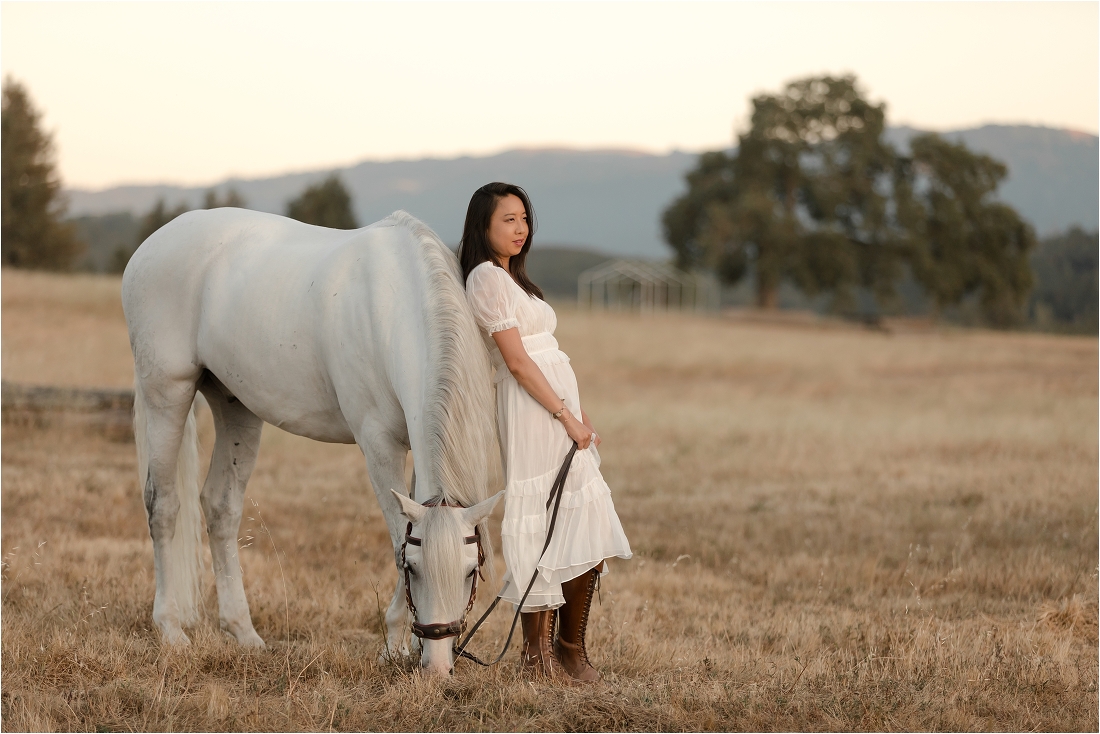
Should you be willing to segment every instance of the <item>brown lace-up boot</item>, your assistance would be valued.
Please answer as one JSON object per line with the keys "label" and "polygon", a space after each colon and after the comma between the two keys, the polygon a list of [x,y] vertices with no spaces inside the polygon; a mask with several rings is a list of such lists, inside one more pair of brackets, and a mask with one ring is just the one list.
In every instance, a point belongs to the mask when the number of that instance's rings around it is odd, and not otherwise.
{"label": "brown lace-up boot", "polygon": [[522,669],[526,672],[553,677],[560,675],[560,665],[554,654],[552,642],[554,629],[554,611],[542,611],[540,612],[520,613],[523,636],[522,657]]}
{"label": "brown lace-up boot", "polygon": [[598,577],[598,570],[594,568],[584,574],[562,584],[562,588],[565,604],[557,610],[559,626],[557,639],[553,648],[558,661],[571,678],[577,681],[592,682],[600,681],[600,675],[590,663],[587,656],[585,641],[586,631],[593,594]]}

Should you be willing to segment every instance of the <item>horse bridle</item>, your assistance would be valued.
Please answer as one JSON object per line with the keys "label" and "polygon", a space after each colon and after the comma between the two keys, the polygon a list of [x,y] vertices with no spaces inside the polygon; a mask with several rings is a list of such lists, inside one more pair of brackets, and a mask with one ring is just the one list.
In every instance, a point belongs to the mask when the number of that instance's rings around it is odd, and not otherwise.
{"label": "horse bridle", "polygon": [[[405,557],[405,551],[408,544],[421,545],[421,539],[411,536],[412,524],[409,521],[401,551],[402,563],[404,567],[406,603],[413,617],[412,632],[420,638],[437,640],[452,637],[456,637],[452,650],[456,658],[466,658],[482,666],[489,667],[500,662],[508,650],[523,607],[539,573],[537,565],[515,611],[508,635],[501,652],[491,662],[486,662],[465,649],[470,641],[503,598],[499,594],[461,642],[459,640],[466,628],[466,619],[474,604],[476,596],[477,576],[484,578],[481,571],[485,559],[479,531],[475,525],[475,535],[465,537],[465,544],[477,543],[478,549],[478,569],[472,580],[470,599],[461,619],[450,623],[422,625],[416,621],[416,609],[411,596],[409,567]],[[578,445],[574,442],[563,462],[551,488],[546,504],[547,512],[553,506],[540,559],[546,552],[552,539],[568,473]],[[439,497],[423,503],[427,507],[443,506],[462,507],[447,502],[445,498]]]}
{"label": "horse bridle", "polygon": [[[413,618],[412,633],[421,639],[437,640],[460,636],[465,631],[467,618],[475,603],[478,577],[484,578],[482,571],[485,558],[479,529],[475,526],[474,535],[464,537],[464,545],[476,544],[478,555],[477,573],[473,574],[469,599],[464,612],[459,620],[446,623],[420,624],[417,620],[417,610],[411,595],[410,568],[406,558],[406,547],[410,544],[418,547],[422,545],[422,539],[414,537],[412,533],[413,522],[409,522],[401,549],[401,559],[404,571],[405,595],[407,606]],[[451,507],[462,508],[463,506],[450,503],[443,497],[435,497],[421,504],[426,507]]]}

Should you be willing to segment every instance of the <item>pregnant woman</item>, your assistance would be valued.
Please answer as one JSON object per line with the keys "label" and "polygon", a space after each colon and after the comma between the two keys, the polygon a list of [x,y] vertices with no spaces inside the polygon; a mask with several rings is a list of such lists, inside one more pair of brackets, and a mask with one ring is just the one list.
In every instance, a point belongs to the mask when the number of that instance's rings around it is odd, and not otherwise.
{"label": "pregnant woman", "polygon": [[[557,323],[555,312],[524,270],[536,222],[529,199],[522,187],[494,182],[477,189],[470,201],[459,251],[469,302],[489,346],[493,362],[499,436],[506,482],[505,514],[500,534],[507,568],[502,598],[517,605],[537,565],[538,575],[521,612],[524,669],[555,677],[564,673],[574,680],[597,681],[600,677],[587,658],[585,637],[591,600],[599,574],[607,572],[606,558],[630,558],[632,553],[599,468],[597,448],[601,440],[581,407],[575,374],[553,335]],[[557,471],[574,441],[578,447],[565,486],[551,543],[540,560],[549,521],[546,505]]]}

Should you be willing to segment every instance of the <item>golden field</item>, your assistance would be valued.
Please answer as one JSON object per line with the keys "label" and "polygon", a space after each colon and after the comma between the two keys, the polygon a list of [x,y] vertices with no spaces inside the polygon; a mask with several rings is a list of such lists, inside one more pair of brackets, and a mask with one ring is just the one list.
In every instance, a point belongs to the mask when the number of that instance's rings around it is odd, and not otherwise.
{"label": "golden field", "polygon": [[[593,611],[589,650],[605,681],[577,689],[520,678],[516,652],[487,672],[462,661],[447,681],[421,677],[411,666],[380,663],[379,607],[387,605],[396,577],[389,541],[357,448],[314,443],[267,427],[242,526],[242,561],[253,617],[268,650],[244,653],[217,630],[212,576],[208,579],[207,616],[185,652],[162,648],[152,627],[153,565],[131,443],[70,426],[5,424],[2,439],[2,723],[4,730],[1097,730],[1098,413],[1096,339],[958,330],[875,332],[829,322],[763,323],[727,318],[579,314],[563,305],[557,335],[578,374],[583,402],[603,437],[603,468],[636,558],[615,562]],[[132,369],[115,278],[2,272],[3,378],[17,383],[128,388]],[[484,654],[503,641],[507,615],[501,611],[473,647]],[[213,435],[208,421],[201,430],[208,451]]]}

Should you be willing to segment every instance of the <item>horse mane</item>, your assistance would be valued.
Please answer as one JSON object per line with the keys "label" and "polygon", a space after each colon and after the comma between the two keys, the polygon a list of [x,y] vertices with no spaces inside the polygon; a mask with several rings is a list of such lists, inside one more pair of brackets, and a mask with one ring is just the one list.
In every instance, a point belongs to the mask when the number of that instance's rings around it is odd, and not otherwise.
{"label": "horse mane", "polygon": [[[499,483],[499,472],[490,472],[491,463],[498,455],[490,360],[467,300],[458,259],[428,226],[401,209],[386,218],[411,232],[416,242],[425,282],[424,296],[428,355],[427,380],[423,419],[428,451],[441,496],[449,503],[469,507],[488,498]],[[489,543],[488,520],[481,522],[481,535],[485,544]],[[487,557],[491,558],[491,548],[486,547]]]}
{"label": "horse mane", "polygon": [[[464,536],[461,525],[455,513],[433,509],[428,510],[423,517],[421,527],[423,568],[431,589],[435,589],[441,600],[462,599],[465,578],[460,565],[463,557],[462,553],[454,554],[454,547],[463,548]],[[455,616],[463,610],[461,608],[450,610]]]}

